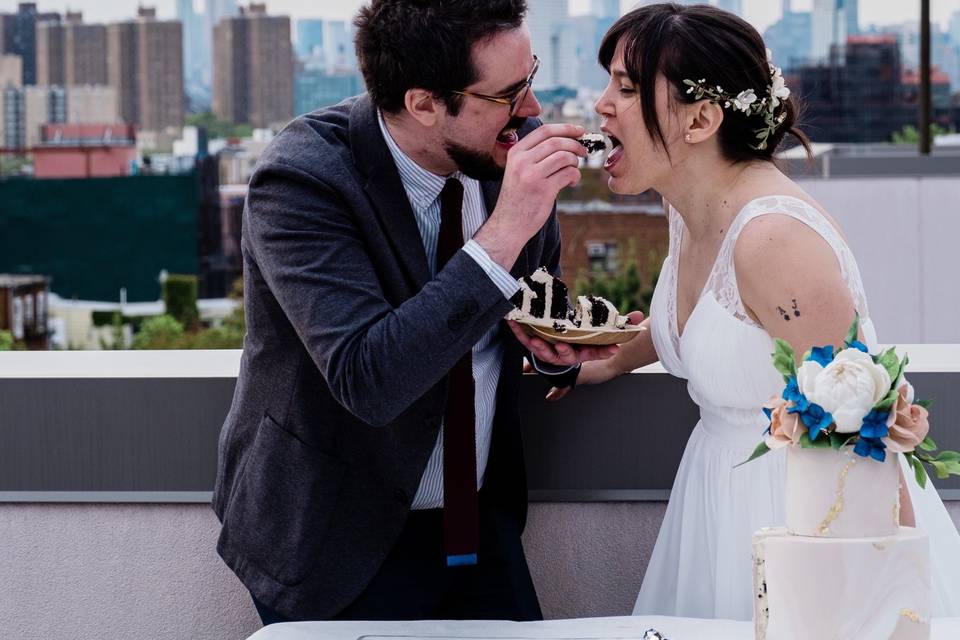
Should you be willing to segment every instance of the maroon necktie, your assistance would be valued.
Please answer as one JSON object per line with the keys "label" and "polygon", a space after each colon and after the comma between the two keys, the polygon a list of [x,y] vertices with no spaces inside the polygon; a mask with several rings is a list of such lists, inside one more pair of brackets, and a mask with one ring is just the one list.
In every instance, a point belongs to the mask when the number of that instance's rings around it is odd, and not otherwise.
{"label": "maroon necktie", "polygon": [[[472,367],[472,349],[452,367],[448,377],[448,392],[443,424],[444,536],[444,549],[447,566],[473,565],[477,562],[479,520],[477,498],[474,386]],[[441,270],[448,260],[463,246],[462,217],[463,186],[457,178],[448,178],[440,195],[441,217],[437,253],[437,270]]]}

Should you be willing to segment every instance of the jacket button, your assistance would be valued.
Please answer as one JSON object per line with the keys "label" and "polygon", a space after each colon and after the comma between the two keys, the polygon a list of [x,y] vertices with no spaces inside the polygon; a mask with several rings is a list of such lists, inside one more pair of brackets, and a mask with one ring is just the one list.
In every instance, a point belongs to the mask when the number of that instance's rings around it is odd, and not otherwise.
{"label": "jacket button", "polygon": [[406,492],[401,489],[395,489],[393,493],[394,497],[398,502],[402,504],[407,505],[409,501],[409,498]]}

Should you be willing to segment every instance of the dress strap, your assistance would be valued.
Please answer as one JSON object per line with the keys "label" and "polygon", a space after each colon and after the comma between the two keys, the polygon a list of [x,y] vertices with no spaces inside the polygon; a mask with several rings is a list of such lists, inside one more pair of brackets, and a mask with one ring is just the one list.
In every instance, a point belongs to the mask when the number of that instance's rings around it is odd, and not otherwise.
{"label": "dress strap", "polygon": [[850,291],[861,319],[866,320],[869,316],[865,293],[859,269],[851,250],[838,231],[817,208],[796,197],[781,195],[775,195],[758,198],[748,203],[735,218],[721,247],[717,260],[705,286],[705,291],[710,291],[724,308],[740,320],[752,325],[757,326],[747,313],[740,297],[735,274],[734,253],[737,238],[744,227],[752,220],[763,215],[774,214],[787,215],[806,224],[815,231],[829,244],[837,258],[843,279]]}

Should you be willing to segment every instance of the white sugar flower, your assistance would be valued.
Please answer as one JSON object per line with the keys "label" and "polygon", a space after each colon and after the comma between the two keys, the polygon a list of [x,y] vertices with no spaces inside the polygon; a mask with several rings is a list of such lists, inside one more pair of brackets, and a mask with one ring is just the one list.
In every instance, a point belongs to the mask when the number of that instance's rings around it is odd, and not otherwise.
{"label": "white sugar flower", "polygon": [[818,404],[826,411],[831,413],[838,433],[854,433],[859,431],[864,418],[875,404],[881,400],[890,390],[890,377],[885,368],[874,363],[869,355],[853,348],[848,348],[837,354],[832,362],[825,368],[815,361],[805,361],[797,371],[798,389],[809,401]]}
{"label": "white sugar flower", "polygon": [[757,101],[757,97],[753,89],[749,89],[744,91],[743,91],[734,98],[733,103],[735,108],[745,113],[749,112],[752,104]]}
{"label": "white sugar flower", "polygon": [[790,90],[786,85],[780,68],[776,68],[773,75],[770,88],[770,103],[772,108],[775,109],[779,106],[781,100],[787,99],[790,95]]}

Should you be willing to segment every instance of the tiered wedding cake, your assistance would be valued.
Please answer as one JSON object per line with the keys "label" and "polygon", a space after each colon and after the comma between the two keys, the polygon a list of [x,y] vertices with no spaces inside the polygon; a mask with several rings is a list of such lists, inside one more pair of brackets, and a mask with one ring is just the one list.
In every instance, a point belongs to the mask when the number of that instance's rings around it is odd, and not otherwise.
{"label": "tiered wedding cake", "polygon": [[930,560],[927,535],[920,530],[899,526],[898,455],[889,454],[883,463],[856,455],[849,446],[837,451],[787,446],[786,528],[760,530],[753,537],[754,617],[756,640],[807,640],[812,638],[918,640],[929,638],[930,600]]}

